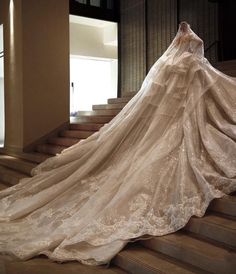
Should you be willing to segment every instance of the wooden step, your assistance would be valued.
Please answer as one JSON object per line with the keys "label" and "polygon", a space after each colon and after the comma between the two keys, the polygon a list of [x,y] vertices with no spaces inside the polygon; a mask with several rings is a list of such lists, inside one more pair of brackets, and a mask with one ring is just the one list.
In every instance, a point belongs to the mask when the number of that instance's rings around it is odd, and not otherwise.
{"label": "wooden step", "polygon": [[50,155],[45,153],[33,152],[26,152],[28,153],[23,153],[17,154],[17,157],[30,161],[31,161],[38,164],[44,161],[50,157],[52,156]]}
{"label": "wooden step", "polygon": [[0,165],[1,165],[14,170],[17,171],[18,171],[27,175],[31,175],[31,171],[36,165],[37,164],[28,161],[17,158],[12,156],[6,155],[1,155],[0,153]]}
{"label": "wooden step", "polygon": [[68,147],[63,146],[48,144],[41,144],[36,146],[36,150],[41,153],[47,153],[45,154],[55,155],[61,153],[61,151],[67,148]]}
{"label": "wooden step", "polygon": [[193,237],[181,231],[171,234],[159,237],[155,237],[148,240],[142,241],[142,245],[153,250],[164,254],[172,257],[183,262],[190,264],[194,266],[213,273],[224,274],[231,274],[235,273],[236,265],[236,253],[231,250],[210,243],[205,240],[201,240]]}
{"label": "wooden step", "polygon": [[9,187],[7,184],[1,182],[0,185],[0,191],[5,189]]}
{"label": "wooden step", "polygon": [[228,195],[218,199],[214,199],[210,204],[208,208],[209,209],[213,211],[229,215],[236,217],[236,196],[234,196]]}
{"label": "wooden step", "polygon": [[130,97],[131,98],[136,95],[137,91],[133,91],[131,92],[122,92],[122,97]]}
{"label": "wooden step", "polygon": [[76,130],[91,131],[97,131],[105,124],[101,123],[103,124],[97,124],[93,123],[95,124],[87,123],[89,124],[70,124],[70,127],[68,127],[72,130]]}
{"label": "wooden step", "polygon": [[80,140],[81,139],[73,138],[69,138],[57,137],[53,137],[55,138],[51,138],[46,141],[50,144],[62,146],[69,147],[79,142]]}
{"label": "wooden step", "polygon": [[94,105],[92,106],[93,110],[98,110],[113,109],[117,109],[121,110],[126,104],[127,103],[117,103],[115,104],[106,104]]}
{"label": "wooden step", "polygon": [[3,183],[8,184],[6,185],[11,186],[17,184],[20,180],[20,179],[28,177],[27,175],[13,170],[0,165],[0,181]]}
{"label": "wooden step", "polygon": [[226,61],[219,62],[216,64],[216,68],[225,70],[226,69],[231,69],[231,68],[235,69],[236,67],[236,60],[230,60]]}
{"label": "wooden step", "polygon": [[26,160],[30,162],[36,163],[40,163],[44,161],[48,158],[52,156],[43,153],[33,152],[13,152],[5,151],[4,149],[0,149],[0,155],[7,155],[12,156],[17,158]]}
{"label": "wooden step", "polygon": [[236,69],[232,69],[230,70],[222,70],[223,73],[230,76],[235,77],[236,77]]}
{"label": "wooden step", "polygon": [[74,130],[65,130],[60,132],[60,136],[73,138],[84,139],[92,135],[93,133],[94,135],[94,131],[90,131]]}
{"label": "wooden step", "polygon": [[125,271],[116,266],[111,266],[108,268],[104,266],[92,266],[84,265],[76,261],[72,262],[60,263],[55,262],[45,257],[35,257],[25,261],[21,261],[5,255],[0,255],[0,273],[3,274],[62,274],[119,274],[126,274]]}
{"label": "wooden step", "polygon": [[71,123],[100,123],[98,124],[106,123],[110,122],[114,117],[115,116],[85,116],[87,115],[83,116],[82,115],[78,117],[71,117],[70,119]]}
{"label": "wooden step", "polygon": [[106,110],[102,110],[86,111],[79,111],[77,115],[77,117],[84,116],[113,116],[117,115],[120,111],[119,109],[104,109]]}
{"label": "wooden step", "polygon": [[204,215],[206,216],[200,218],[196,217],[191,217],[191,218],[188,223],[185,227],[184,229],[190,232],[192,232],[198,235],[203,236],[233,247],[236,248],[236,221],[227,218],[222,216],[218,216],[211,213],[211,214]]}
{"label": "wooden step", "polygon": [[126,103],[130,101],[131,97],[122,97],[118,98],[110,98],[107,100],[108,104],[115,104]]}
{"label": "wooden step", "polygon": [[174,259],[168,256],[162,254],[158,252],[154,252],[148,249],[138,245],[133,245],[119,252],[113,260],[113,263],[123,269],[129,273],[136,274],[187,274],[206,273],[206,272],[195,267],[181,262]]}

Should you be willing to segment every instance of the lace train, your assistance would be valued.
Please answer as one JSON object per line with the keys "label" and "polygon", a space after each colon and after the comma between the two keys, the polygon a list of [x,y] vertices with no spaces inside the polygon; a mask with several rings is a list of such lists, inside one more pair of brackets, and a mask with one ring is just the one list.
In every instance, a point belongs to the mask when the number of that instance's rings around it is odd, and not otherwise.
{"label": "lace train", "polygon": [[11,254],[22,259],[27,259],[40,254],[44,254],[56,261],[78,260],[83,263],[92,265],[108,263],[129,241],[134,241],[143,237],[160,236],[176,231],[185,226],[191,216],[202,217],[211,200],[228,194],[236,190],[236,80],[221,73],[212,67],[204,57],[202,40],[188,28],[187,32],[178,32],[176,37],[165,53],[153,66],[144,81],[140,90],[113,120],[87,139],[65,150],[60,154],[47,160],[34,169],[32,178],[24,179],[17,185],[0,192],[0,252]]}

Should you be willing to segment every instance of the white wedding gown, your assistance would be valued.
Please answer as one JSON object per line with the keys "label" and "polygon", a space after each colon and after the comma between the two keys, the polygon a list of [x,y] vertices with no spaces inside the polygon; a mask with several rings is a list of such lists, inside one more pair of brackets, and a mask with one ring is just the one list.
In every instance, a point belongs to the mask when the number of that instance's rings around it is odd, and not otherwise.
{"label": "white wedding gown", "polygon": [[161,236],[178,230],[185,226],[192,215],[202,217],[211,200],[228,194],[236,190],[236,79],[225,75],[212,67],[204,57],[202,40],[188,27],[186,31],[179,30],[175,38],[167,50],[153,66],[146,77],[140,90],[114,119],[88,138],[76,144],[54,157],[48,159],[33,170],[34,177],[23,180],[17,185],[0,192],[0,252],[24,259],[43,254],[56,261],[77,260],[85,264],[106,264],[130,241],[134,241],[147,235],[154,236]]}

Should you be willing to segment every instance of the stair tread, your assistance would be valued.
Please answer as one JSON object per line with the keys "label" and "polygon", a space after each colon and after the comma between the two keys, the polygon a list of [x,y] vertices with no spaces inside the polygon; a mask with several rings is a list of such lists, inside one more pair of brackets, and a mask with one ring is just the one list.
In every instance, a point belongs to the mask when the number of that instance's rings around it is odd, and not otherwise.
{"label": "stair tread", "polygon": [[209,207],[209,209],[215,211],[230,215],[236,217],[236,196],[230,195],[226,195],[221,198],[214,199],[210,204]]}
{"label": "stair tread", "polygon": [[36,164],[22,159],[7,155],[0,154],[0,164],[3,166],[13,169],[17,171],[19,171],[23,173],[28,174],[30,175],[31,171],[36,165]]}
{"label": "stair tread", "polygon": [[114,115],[112,116],[101,116],[97,115],[91,116],[81,115],[77,117],[70,117],[71,124],[72,123],[79,123],[83,124],[92,123],[107,123],[112,120],[115,116]]}
{"label": "stair tread", "polygon": [[221,259],[226,255],[230,252],[229,251],[223,247],[220,247],[213,244],[209,242],[196,238],[193,237],[185,233],[179,231],[172,234],[165,235],[160,237],[154,237],[156,238],[149,240],[152,241],[158,240],[171,243],[175,245],[178,245],[181,249],[186,248],[202,253],[203,251],[207,251],[207,253],[206,253],[208,257],[212,257],[216,259]]}
{"label": "stair tread", "polygon": [[7,155],[12,156],[17,158],[26,160],[30,162],[35,163],[37,164],[42,162],[48,158],[52,156],[44,153],[34,152],[13,152],[5,151],[5,150],[0,148],[0,155]]}
{"label": "stair tread", "polygon": [[125,249],[118,253],[114,260],[115,264],[122,268],[131,273],[135,273],[139,274],[143,273],[148,274],[156,273],[167,274],[172,273],[179,274],[202,273],[206,273],[206,272],[188,264],[178,261],[168,256],[162,254],[137,245],[135,247],[134,245],[126,249]]}
{"label": "stair tread", "polygon": [[9,185],[14,185],[18,183],[20,179],[30,177],[18,171],[13,170],[4,166],[0,165],[0,181]]}
{"label": "stair tread", "polygon": [[103,110],[110,109],[108,110],[113,109],[117,109],[121,110],[126,104],[127,103],[117,103],[113,104],[105,104],[93,105],[93,110]]}
{"label": "stair tread", "polygon": [[193,222],[203,222],[210,223],[214,225],[216,225],[229,230],[235,231],[236,234],[236,222],[232,220],[227,218],[228,217],[224,218],[223,216],[213,215],[215,214],[211,214],[209,215],[205,215],[205,216],[200,218],[196,217],[192,217],[191,219],[195,221]]}
{"label": "stair tread", "polygon": [[107,100],[108,104],[115,104],[126,103],[132,98],[130,97],[121,97],[117,98],[110,98]]}
{"label": "stair tread", "polygon": [[232,250],[225,247],[216,245],[203,239],[196,238],[196,237],[183,231],[177,231],[177,232],[159,237],[155,237],[145,241],[142,241],[142,245],[156,251],[160,252],[164,254],[175,258],[182,261],[196,266],[207,271],[220,273],[229,274],[233,273],[236,266],[236,253]]}
{"label": "stair tread", "polygon": [[34,273],[41,274],[47,274],[51,273],[62,274],[68,273],[73,274],[80,274],[78,273],[85,274],[123,274],[128,273],[116,266],[111,266],[108,268],[104,266],[92,266],[84,265],[78,262],[68,262],[61,264],[48,259],[44,257],[38,257],[25,261],[20,261],[15,259],[8,256],[0,255],[0,263],[4,266],[4,274],[13,274],[17,273],[28,274]]}
{"label": "stair tread", "polygon": [[236,224],[235,220],[230,219],[225,216],[222,215],[220,216],[213,213],[209,213],[204,216],[200,218],[196,217],[195,216],[190,218],[189,222],[187,224],[184,228],[184,230],[186,230],[196,234],[198,236],[208,239],[213,240],[228,247],[236,248]]}
{"label": "stair tread", "polygon": [[121,111],[118,109],[100,109],[102,110],[98,109],[100,110],[84,111],[79,111],[76,116],[78,117],[83,116],[112,116],[116,115]]}

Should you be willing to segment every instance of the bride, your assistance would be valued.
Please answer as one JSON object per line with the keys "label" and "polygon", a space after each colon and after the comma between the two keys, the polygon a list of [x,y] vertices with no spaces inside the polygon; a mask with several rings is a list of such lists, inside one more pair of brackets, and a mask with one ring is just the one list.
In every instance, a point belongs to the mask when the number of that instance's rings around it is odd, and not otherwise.
{"label": "bride", "polygon": [[137,240],[145,236],[161,236],[178,230],[185,226],[192,215],[202,217],[212,199],[219,198],[236,190],[236,79],[225,75],[212,67],[204,57],[203,43],[186,22],[182,22],[175,38],[167,50],[152,67],[145,79],[140,90],[114,119],[88,138],[40,164],[32,172],[33,177],[21,180],[19,184],[0,192],[0,252],[24,259],[43,254],[56,261],[77,260],[85,264],[95,265],[108,263],[129,241]]}

